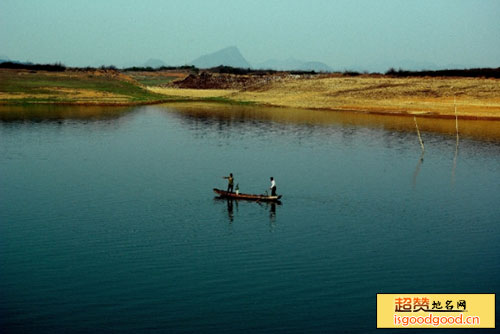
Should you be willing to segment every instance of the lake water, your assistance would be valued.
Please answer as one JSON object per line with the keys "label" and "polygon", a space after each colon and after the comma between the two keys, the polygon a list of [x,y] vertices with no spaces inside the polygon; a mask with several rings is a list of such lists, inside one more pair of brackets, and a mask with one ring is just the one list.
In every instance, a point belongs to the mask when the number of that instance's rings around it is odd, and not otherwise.
{"label": "lake water", "polygon": [[[127,108],[55,107],[3,107],[0,111],[0,323],[1,333],[110,332],[233,333],[237,332],[274,333],[380,333],[376,328],[376,293],[497,293],[500,289],[500,122],[459,122],[460,136],[457,150],[454,120],[417,119],[426,150],[423,160],[413,118],[250,107],[176,104]],[[262,193],[268,190],[270,175],[276,178],[278,193],[283,195],[282,205],[214,199],[212,187],[226,188],[224,176],[232,172],[241,192]]]}

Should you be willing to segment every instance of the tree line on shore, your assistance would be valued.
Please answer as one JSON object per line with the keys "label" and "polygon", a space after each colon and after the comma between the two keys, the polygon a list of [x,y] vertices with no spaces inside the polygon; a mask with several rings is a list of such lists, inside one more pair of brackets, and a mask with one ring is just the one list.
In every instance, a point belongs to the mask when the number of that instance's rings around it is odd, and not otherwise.
{"label": "tree line on shore", "polygon": [[[174,66],[164,66],[156,68],[148,67],[131,67],[119,69],[113,65],[96,67],[68,67],[59,62],[51,64],[38,64],[7,61],[0,63],[0,68],[5,69],[13,69],[39,71],[62,72],[68,69],[73,70],[87,71],[98,70],[111,70],[127,72],[129,71],[144,72],[171,71],[179,70],[180,71],[188,71],[195,74],[199,73],[200,69],[192,65]],[[500,67],[496,68],[483,68],[461,69],[427,70],[412,71],[408,70],[391,68],[383,74],[385,75],[395,77],[471,77],[500,78]],[[213,73],[218,73],[240,75],[266,75],[281,72],[285,72],[296,75],[333,74],[341,74],[347,76],[371,75],[381,75],[381,73],[374,73],[351,71],[347,70],[342,72],[326,72],[304,71],[279,71],[270,69],[264,70],[261,69],[257,70],[249,68],[238,68],[222,65],[204,70]]]}

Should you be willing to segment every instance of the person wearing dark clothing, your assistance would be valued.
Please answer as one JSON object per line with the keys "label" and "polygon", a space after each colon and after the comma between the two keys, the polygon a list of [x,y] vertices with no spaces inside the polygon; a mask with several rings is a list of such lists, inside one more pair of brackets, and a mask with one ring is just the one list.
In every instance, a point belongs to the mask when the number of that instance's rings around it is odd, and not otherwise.
{"label": "person wearing dark clothing", "polygon": [[231,172],[229,176],[226,176],[222,178],[229,180],[228,181],[228,183],[227,192],[231,192],[232,194],[233,190],[234,180],[233,175]]}

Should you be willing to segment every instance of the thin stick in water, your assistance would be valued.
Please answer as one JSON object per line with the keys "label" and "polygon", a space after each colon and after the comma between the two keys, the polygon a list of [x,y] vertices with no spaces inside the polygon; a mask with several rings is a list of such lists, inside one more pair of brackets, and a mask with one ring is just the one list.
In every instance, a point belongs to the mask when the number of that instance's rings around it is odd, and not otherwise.
{"label": "thin stick in water", "polygon": [[456,95],[454,98],[455,120],[456,118],[456,144],[454,157],[453,161],[452,176],[452,185],[456,184],[455,183],[455,174],[456,170],[458,153],[459,147],[459,139],[458,120],[457,112],[456,99]]}
{"label": "thin stick in water", "polygon": [[416,118],[414,115],[414,120],[418,136],[419,140],[422,150],[423,153],[425,150],[424,144],[421,137],[417,122]]}
{"label": "thin stick in water", "polygon": [[457,110],[456,99],[456,95],[454,98],[454,107],[456,123],[456,127],[457,143],[458,141],[458,136],[459,132],[458,127],[458,119]]}

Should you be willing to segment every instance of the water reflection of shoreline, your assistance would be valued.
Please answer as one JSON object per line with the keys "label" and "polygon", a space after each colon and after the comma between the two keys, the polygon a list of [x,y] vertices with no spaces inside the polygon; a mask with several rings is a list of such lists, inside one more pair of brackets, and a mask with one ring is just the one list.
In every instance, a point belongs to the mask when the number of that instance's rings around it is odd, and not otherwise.
{"label": "water reflection of shoreline", "polygon": [[99,106],[77,105],[62,105],[32,104],[34,105],[7,106],[9,105],[0,106],[0,122],[28,122],[32,123],[47,122],[52,122],[61,123],[66,120],[88,121],[92,122],[117,120],[126,115],[130,112],[140,110],[136,107],[124,106]]}
{"label": "water reflection of shoreline", "polygon": [[[336,125],[353,129],[358,127],[373,128],[380,128],[391,131],[414,132],[415,126],[412,117],[397,115],[382,115],[366,114],[358,112],[310,110],[286,108],[278,108],[258,106],[243,106],[193,103],[195,104],[186,104],[164,105],[160,107],[178,115],[180,119],[188,124],[191,129],[208,133],[212,130],[223,134],[228,129],[237,129],[243,133],[248,127],[254,130],[256,123],[265,123],[269,125],[268,131],[272,128],[278,131],[283,127],[296,126],[298,131],[304,131],[304,135],[313,130],[323,129],[325,125]],[[475,139],[490,140],[500,140],[500,121],[482,120],[460,120],[461,134]],[[455,119],[430,118],[420,117],[418,125],[421,131],[455,135]]]}
{"label": "water reflection of shoreline", "polygon": [[[311,132],[326,129],[325,125],[335,125],[355,132],[357,128],[381,128],[386,130],[404,132],[413,132],[414,126],[411,117],[396,115],[382,115],[366,114],[359,112],[312,110],[287,108],[277,108],[261,106],[245,106],[210,103],[179,103],[162,105],[142,106],[107,106],[34,104],[28,105],[0,105],[0,122],[62,122],[66,120],[101,121],[110,121],[119,119],[132,111],[136,112],[148,110],[168,111],[177,116],[193,130],[201,135],[215,131],[230,136],[228,129],[237,129],[244,133],[247,128],[255,131],[256,123],[263,133],[270,131],[281,131],[291,126],[295,127],[298,136],[307,137]],[[460,135],[476,139],[500,141],[500,121],[482,120],[460,120]],[[419,117],[419,126],[421,131],[442,133],[454,136],[456,132],[455,119],[429,118]]]}

